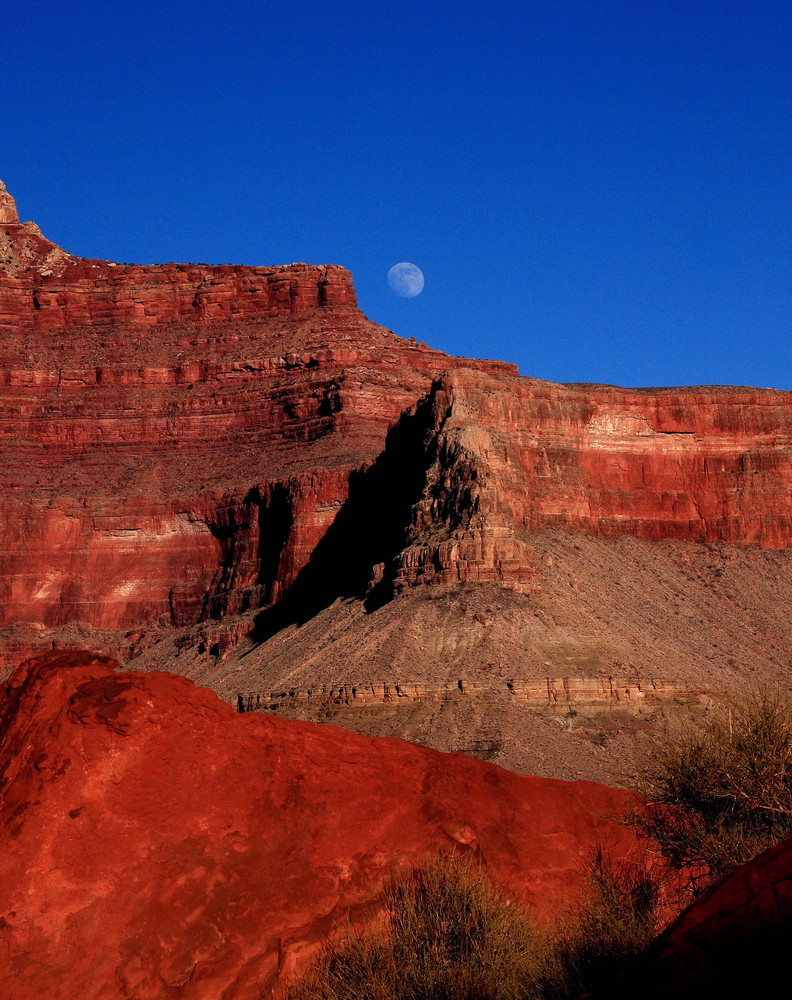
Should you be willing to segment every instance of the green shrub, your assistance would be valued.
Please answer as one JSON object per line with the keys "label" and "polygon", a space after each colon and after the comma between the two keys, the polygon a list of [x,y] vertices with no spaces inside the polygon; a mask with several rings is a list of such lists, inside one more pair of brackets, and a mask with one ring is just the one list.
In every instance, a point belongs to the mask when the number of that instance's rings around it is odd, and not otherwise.
{"label": "green shrub", "polygon": [[676,869],[688,874],[693,892],[698,892],[771,846],[792,836],[792,701],[778,690],[762,690],[738,703],[720,710],[706,726],[667,738],[654,753],[641,773],[641,790],[651,803],[647,812],[636,814],[635,826],[657,841],[666,860]]}

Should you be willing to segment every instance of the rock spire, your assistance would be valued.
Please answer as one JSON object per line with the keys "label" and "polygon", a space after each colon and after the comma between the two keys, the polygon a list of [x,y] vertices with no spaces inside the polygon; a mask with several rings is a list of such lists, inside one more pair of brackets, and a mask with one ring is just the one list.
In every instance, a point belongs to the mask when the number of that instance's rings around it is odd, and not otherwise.
{"label": "rock spire", "polygon": [[19,217],[14,199],[8,192],[4,182],[0,179],[0,224],[19,224]]}

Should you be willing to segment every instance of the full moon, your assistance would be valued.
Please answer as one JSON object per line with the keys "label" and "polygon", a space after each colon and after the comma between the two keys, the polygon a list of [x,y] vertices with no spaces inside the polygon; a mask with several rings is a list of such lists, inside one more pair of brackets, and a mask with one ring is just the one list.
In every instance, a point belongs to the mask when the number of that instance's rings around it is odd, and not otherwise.
{"label": "full moon", "polygon": [[420,268],[410,262],[403,262],[395,265],[388,271],[388,282],[392,290],[401,297],[411,298],[420,294],[424,287],[424,276]]}

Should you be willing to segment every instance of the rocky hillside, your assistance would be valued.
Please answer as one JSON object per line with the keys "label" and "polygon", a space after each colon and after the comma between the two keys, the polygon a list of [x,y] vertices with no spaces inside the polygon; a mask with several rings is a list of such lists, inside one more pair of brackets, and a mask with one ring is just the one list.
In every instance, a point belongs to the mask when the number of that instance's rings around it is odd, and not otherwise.
{"label": "rocky hillside", "polygon": [[[90,643],[142,669],[168,665],[218,690],[228,700],[272,711],[272,695],[292,714],[331,718],[364,731],[402,734],[447,749],[472,749],[521,769],[605,778],[627,753],[620,739],[665,711],[661,690],[692,707],[760,678],[786,679],[791,652],[792,396],[768,389],[714,387],[633,390],[591,385],[558,385],[523,377],[508,363],[455,358],[400,338],[366,319],[357,307],[350,274],[341,267],[138,266],[75,258],[45,239],[33,223],[20,224],[12,198],[0,191],[0,413],[4,446],[0,562],[0,652],[7,669],[31,651]],[[457,691],[458,697],[361,707],[338,690],[370,684]],[[544,715],[516,702],[513,691],[537,686],[548,692]],[[603,711],[580,692],[604,689],[614,693]],[[290,691],[324,692],[318,707],[299,703]]]}

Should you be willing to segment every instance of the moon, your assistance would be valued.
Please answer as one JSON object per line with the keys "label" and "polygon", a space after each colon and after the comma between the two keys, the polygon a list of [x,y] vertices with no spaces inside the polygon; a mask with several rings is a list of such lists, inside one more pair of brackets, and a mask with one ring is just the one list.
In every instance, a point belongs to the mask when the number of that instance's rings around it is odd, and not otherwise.
{"label": "moon", "polygon": [[404,298],[413,298],[420,294],[424,287],[424,275],[420,268],[410,262],[402,262],[391,267],[388,273],[388,282],[393,292]]}

